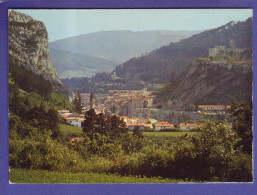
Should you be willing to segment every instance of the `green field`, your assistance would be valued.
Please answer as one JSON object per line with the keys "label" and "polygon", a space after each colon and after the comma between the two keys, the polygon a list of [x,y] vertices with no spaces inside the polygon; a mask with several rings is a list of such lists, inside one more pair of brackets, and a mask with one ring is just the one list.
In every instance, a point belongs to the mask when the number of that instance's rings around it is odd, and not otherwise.
{"label": "green field", "polygon": [[61,124],[59,124],[60,130],[62,133],[67,134],[67,133],[74,134],[81,134],[82,132],[82,128],[69,125]]}
{"label": "green field", "polygon": [[169,179],[157,178],[135,177],[129,176],[123,176],[111,174],[85,173],[73,173],[57,172],[53,172],[45,170],[37,170],[15,169],[11,169],[9,179],[10,177],[10,182],[15,183],[172,183],[185,182],[182,180]]}
{"label": "green field", "polygon": [[193,134],[197,132],[143,132],[143,135],[146,136],[156,136],[160,137],[158,136],[172,137],[176,137],[184,135],[187,133],[189,134]]}
{"label": "green field", "polygon": [[[168,137],[176,137],[184,135],[187,133],[189,134],[193,134],[197,132],[143,132],[143,135],[146,136],[150,136],[163,137],[161,136]],[[82,128],[69,125],[61,124],[59,124],[61,132],[65,133],[65,134],[69,133],[70,134],[81,134],[82,132]]]}

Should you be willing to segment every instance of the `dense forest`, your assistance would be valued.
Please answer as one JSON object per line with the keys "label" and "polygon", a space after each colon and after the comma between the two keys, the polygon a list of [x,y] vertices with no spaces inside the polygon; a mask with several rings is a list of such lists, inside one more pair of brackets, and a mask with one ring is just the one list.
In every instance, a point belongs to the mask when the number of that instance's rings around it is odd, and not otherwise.
{"label": "dense forest", "polygon": [[15,87],[16,87],[27,92],[35,92],[47,99],[49,97],[53,90],[53,87],[50,81],[44,79],[43,76],[38,75],[33,73],[32,71],[28,70],[22,66],[18,66],[10,62],[9,65],[9,73],[11,74],[13,81],[14,79]]}

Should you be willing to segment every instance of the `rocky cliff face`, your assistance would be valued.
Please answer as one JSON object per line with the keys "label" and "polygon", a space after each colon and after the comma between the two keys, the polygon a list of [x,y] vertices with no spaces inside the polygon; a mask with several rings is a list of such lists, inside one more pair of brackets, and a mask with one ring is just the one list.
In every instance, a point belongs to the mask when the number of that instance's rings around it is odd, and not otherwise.
{"label": "rocky cliff face", "polygon": [[43,22],[34,20],[30,16],[11,10],[8,14],[9,23],[8,30],[8,42],[9,54],[9,62],[10,62],[18,66],[22,66],[36,74],[41,75],[52,83],[56,91],[67,95],[69,90],[65,87],[57,76],[55,68],[50,59],[50,53],[48,45],[48,34],[45,26]]}
{"label": "rocky cliff face", "polygon": [[247,64],[239,65],[235,65],[223,64],[208,62],[198,62],[194,61],[185,67],[183,71],[167,85],[160,93],[157,100],[167,107],[175,109],[185,109],[191,104],[199,105],[208,104],[225,104],[230,102],[229,96],[236,98],[238,100],[245,100],[252,97],[252,74],[251,65]]}

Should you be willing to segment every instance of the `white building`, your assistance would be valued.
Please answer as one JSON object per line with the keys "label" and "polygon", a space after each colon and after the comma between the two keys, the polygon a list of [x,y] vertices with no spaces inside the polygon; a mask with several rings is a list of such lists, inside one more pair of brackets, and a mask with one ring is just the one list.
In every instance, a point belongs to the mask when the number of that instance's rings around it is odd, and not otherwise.
{"label": "white building", "polygon": [[146,124],[147,123],[154,124],[158,122],[158,120],[152,118],[149,118],[145,119]]}
{"label": "white building", "polygon": [[129,123],[131,124],[127,124],[127,126],[129,130],[134,130],[137,126],[139,129],[140,130],[144,130],[145,128],[145,124],[143,123]]}
{"label": "white building", "polygon": [[66,119],[70,124],[77,127],[81,127],[82,121],[83,123],[84,119],[74,117],[70,117]]}
{"label": "white building", "polygon": [[203,124],[189,123],[180,123],[180,130],[182,131],[187,130],[191,130],[195,128],[203,126],[201,125]]}
{"label": "white building", "polygon": [[229,109],[231,108],[230,106],[220,105],[199,105],[198,107],[198,111],[203,111],[207,113],[208,114],[214,114],[212,115],[219,114],[227,114]]}
{"label": "white building", "polygon": [[169,122],[158,122],[154,124],[154,129],[158,131],[162,130],[163,129],[173,129],[174,127],[174,125],[172,124],[167,123]]}

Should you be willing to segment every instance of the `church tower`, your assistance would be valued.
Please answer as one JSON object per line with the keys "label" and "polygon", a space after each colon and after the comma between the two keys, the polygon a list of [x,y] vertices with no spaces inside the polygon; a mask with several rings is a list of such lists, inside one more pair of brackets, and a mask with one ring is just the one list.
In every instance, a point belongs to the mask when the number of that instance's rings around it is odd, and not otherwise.
{"label": "church tower", "polygon": [[94,110],[95,106],[95,97],[94,93],[91,93],[90,96],[90,108],[92,109],[93,108]]}

